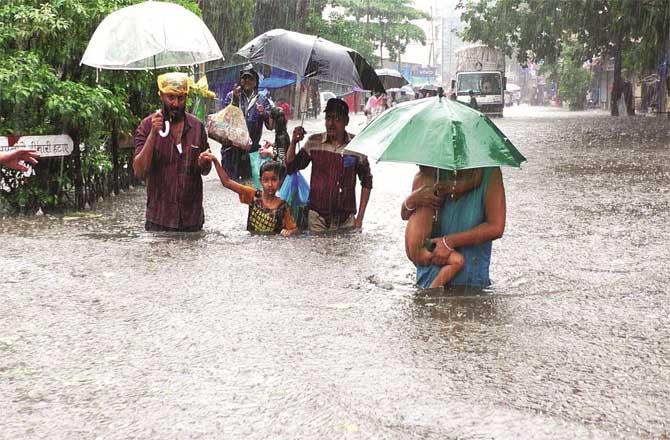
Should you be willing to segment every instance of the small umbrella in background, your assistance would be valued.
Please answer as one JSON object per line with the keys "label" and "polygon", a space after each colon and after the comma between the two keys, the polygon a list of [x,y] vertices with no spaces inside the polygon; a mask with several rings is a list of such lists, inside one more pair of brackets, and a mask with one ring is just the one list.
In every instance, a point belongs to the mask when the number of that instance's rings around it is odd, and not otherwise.
{"label": "small umbrella in background", "polygon": [[384,69],[375,69],[375,71],[382,83],[388,93],[392,88],[400,88],[410,83],[403,77],[399,71],[392,69],[382,68]]}
{"label": "small umbrella in background", "polygon": [[401,92],[403,91],[407,93],[408,95],[415,96],[416,94],[410,85],[406,85],[402,87],[401,88]]}
{"label": "small umbrella in background", "polygon": [[438,86],[433,84],[423,84],[419,89],[419,91],[423,93],[427,93],[431,96],[437,96]]}
{"label": "small umbrella in background", "polygon": [[364,154],[379,161],[408,163],[433,167],[451,171],[487,167],[506,166],[519,167],[526,159],[488,117],[459,102],[441,97],[431,97],[398,104],[375,119],[358,134],[347,146],[345,150]]}
{"label": "small umbrella in background", "polygon": [[243,46],[237,53],[252,62],[265,64],[295,73],[305,78],[316,79],[360,88],[365,90],[384,91],[383,86],[375,71],[363,57],[356,51],[316,36],[303,34],[282,29],[274,29],[258,36]]}
{"label": "small umbrella in background", "polygon": [[176,4],[156,1],[148,1],[120,9],[110,14],[100,23],[90,40],[80,63],[101,69],[120,70],[142,70],[168,67],[189,66],[223,58],[222,52],[213,36],[203,21],[190,11]]}

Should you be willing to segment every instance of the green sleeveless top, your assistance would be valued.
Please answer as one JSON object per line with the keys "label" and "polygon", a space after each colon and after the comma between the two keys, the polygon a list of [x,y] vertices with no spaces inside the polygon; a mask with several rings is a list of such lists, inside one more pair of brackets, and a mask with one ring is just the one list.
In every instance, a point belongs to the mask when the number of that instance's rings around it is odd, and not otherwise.
{"label": "green sleeveless top", "polygon": [[[484,168],[480,185],[456,200],[446,199],[443,203],[439,215],[439,236],[447,235],[472,229],[485,221],[485,198],[491,174],[495,168]],[[492,243],[488,241],[479,245],[462,247],[455,249],[464,256],[465,264],[463,268],[447,285],[451,286],[463,286],[483,288],[490,286],[489,271]],[[441,268],[441,266],[417,266],[417,285],[424,288],[429,287]]]}

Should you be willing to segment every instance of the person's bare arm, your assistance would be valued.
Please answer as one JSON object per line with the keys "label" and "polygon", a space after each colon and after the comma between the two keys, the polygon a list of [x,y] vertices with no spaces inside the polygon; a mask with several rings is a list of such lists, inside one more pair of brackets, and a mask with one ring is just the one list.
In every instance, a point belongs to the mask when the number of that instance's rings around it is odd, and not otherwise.
{"label": "person's bare arm", "polygon": [[440,196],[442,197],[436,195],[434,185],[435,180],[434,176],[419,172],[414,177],[412,188],[412,192],[403,202],[401,209],[401,218],[404,220],[408,220],[414,211],[421,206],[429,207],[433,209],[438,209],[442,202],[445,195]]}
{"label": "person's bare arm", "polygon": [[361,190],[361,199],[359,205],[358,213],[355,219],[355,223],[354,228],[358,229],[362,228],[362,225],[366,209],[371,193],[371,189],[363,187]]}
{"label": "person's bare arm", "polygon": [[436,191],[439,196],[450,196],[456,199],[460,198],[464,194],[476,188],[481,184],[482,174],[482,168],[477,169],[464,171],[464,177],[454,180],[449,180],[445,182],[441,182],[436,185]]}
{"label": "person's bare arm", "polygon": [[244,187],[230,178],[223,167],[218,159],[213,153],[209,152],[203,152],[200,156],[199,160],[207,161],[210,163],[214,163],[214,165],[220,180],[223,186],[239,194],[243,192]]}
{"label": "person's bare arm", "polygon": [[293,162],[297,153],[295,152],[297,143],[303,140],[305,135],[305,131],[303,127],[299,126],[294,128],[292,134],[291,141],[286,152],[286,163],[289,164]]}
{"label": "person's bare arm", "polygon": [[142,148],[133,160],[133,170],[136,178],[140,179],[144,179],[147,175],[151,166],[151,162],[153,157],[154,148],[158,133],[162,129],[163,121],[162,112],[159,110],[153,114],[151,121],[151,131],[145,140]]}

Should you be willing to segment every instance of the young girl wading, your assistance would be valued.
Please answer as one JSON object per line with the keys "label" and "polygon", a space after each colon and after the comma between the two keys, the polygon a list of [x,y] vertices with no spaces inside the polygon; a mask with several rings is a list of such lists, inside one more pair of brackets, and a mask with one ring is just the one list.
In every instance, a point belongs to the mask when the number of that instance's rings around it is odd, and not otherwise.
{"label": "young girl wading", "polygon": [[213,163],[223,186],[235,192],[239,195],[240,202],[249,205],[249,212],[247,222],[247,230],[251,232],[268,234],[279,233],[283,236],[289,236],[299,232],[290,214],[290,208],[286,202],[276,196],[279,186],[282,165],[275,161],[265,162],[260,169],[260,179],[263,190],[259,191],[252,187],[239,184],[230,178],[215,155],[211,153],[203,153],[204,157]]}

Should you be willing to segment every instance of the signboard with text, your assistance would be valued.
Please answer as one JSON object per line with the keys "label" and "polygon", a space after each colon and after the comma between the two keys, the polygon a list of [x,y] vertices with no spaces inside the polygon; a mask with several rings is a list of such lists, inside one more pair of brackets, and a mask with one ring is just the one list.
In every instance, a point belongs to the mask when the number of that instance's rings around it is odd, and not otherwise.
{"label": "signboard with text", "polygon": [[417,67],[414,72],[414,76],[425,77],[435,77],[436,73],[436,68],[434,67]]}
{"label": "signboard with text", "polygon": [[0,136],[0,152],[8,152],[16,149],[27,148],[37,150],[41,157],[50,157],[67,156],[71,154],[74,148],[74,144],[72,139],[69,135],[62,134],[58,135],[24,136]]}

